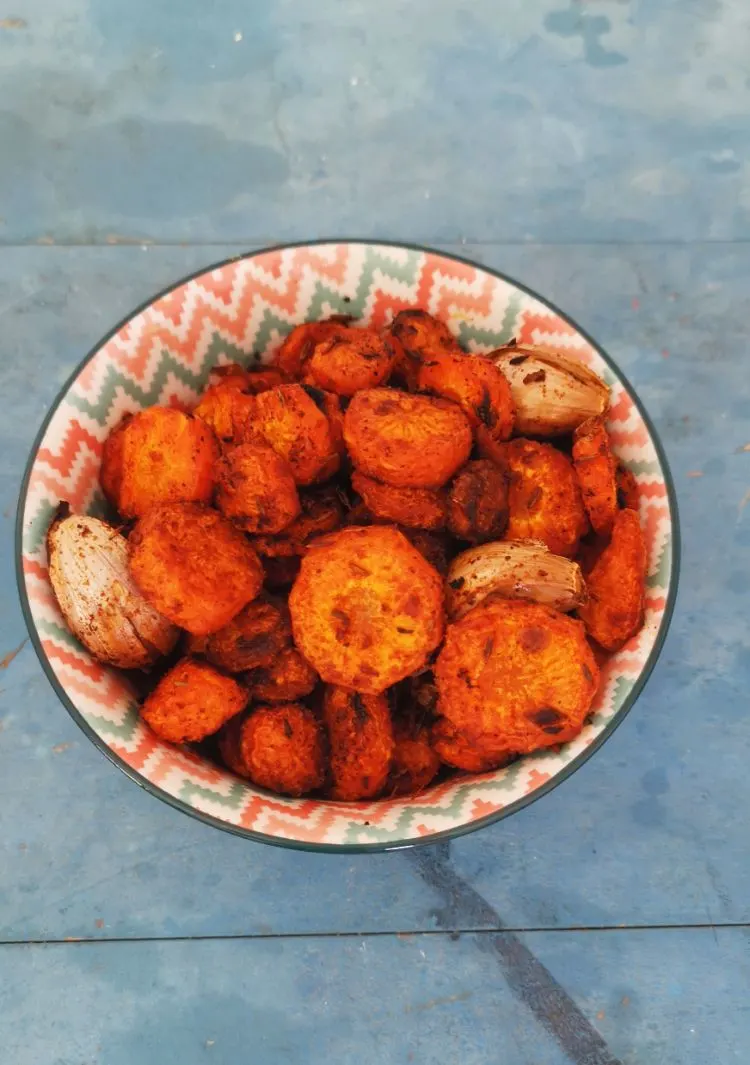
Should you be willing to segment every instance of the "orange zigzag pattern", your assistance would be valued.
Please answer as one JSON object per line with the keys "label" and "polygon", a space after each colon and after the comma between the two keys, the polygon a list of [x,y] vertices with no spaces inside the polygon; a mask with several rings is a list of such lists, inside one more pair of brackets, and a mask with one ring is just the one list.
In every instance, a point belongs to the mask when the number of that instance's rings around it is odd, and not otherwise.
{"label": "orange zigzag pattern", "polygon": [[608,418],[610,421],[623,422],[628,422],[632,414],[634,405],[628,393],[623,389],[611,404],[608,413]]}
{"label": "orange zigzag pattern", "polygon": [[[187,285],[179,287],[142,313],[143,329],[134,350],[124,350],[122,345],[113,343],[106,355],[141,382],[145,378],[153,345],[157,343],[180,355],[191,365],[207,323],[239,343],[244,339],[249,319],[258,298],[292,317],[295,310],[302,278],[301,266],[306,265],[340,284],[344,282],[349,257],[347,248],[337,249],[336,259],[332,264],[309,249],[302,249],[293,257],[288,270],[289,284],[283,293],[263,282],[256,274],[242,277],[242,290],[238,296],[236,314],[223,313],[199,297],[190,312],[186,308]],[[438,273],[442,275],[443,288],[439,300],[440,313],[445,313],[450,306],[487,315],[491,311],[492,278],[485,278],[483,292],[477,297],[452,290],[445,282],[451,279],[470,281],[475,277],[474,269],[459,263],[447,263],[434,256],[428,256],[418,284],[418,303],[427,303]],[[225,303],[234,289],[241,265],[236,263],[221,268],[221,280],[213,279],[210,273],[189,283],[198,294],[202,288],[214,296],[218,291]],[[389,309],[395,312],[413,304],[390,296],[381,290],[376,290],[373,308],[373,324],[384,325]],[[252,264],[275,276],[282,276],[282,253],[276,253]],[[90,388],[96,371],[92,364],[79,379],[79,387]],[[157,319],[160,315],[167,318],[176,326],[174,332]],[[175,335],[187,328],[184,340]],[[125,342],[126,332],[123,328],[118,337]],[[191,317],[187,324],[184,316],[189,313]]]}
{"label": "orange zigzag pattern", "polygon": [[35,602],[50,611],[58,610],[56,601],[51,591],[43,587],[31,586],[27,586],[27,593],[29,600]]}
{"label": "orange zigzag pattern", "polygon": [[97,484],[100,465],[100,458],[89,460],[83,464],[74,483],[64,481],[35,469],[30,479],[30,491],[39,492],[45,487],[53,499],[70,503],[73,510],[81,510],[89,498],[92,484]]}
{"label": "orange zigzag pattern", "polygon": [[47,566],[43,565],[34,559],[24,555],[23,562],[23,571],[26,575],[38,578],[43,581],[45,586],[49,587],[49,576]]}
{"label": "orange zigzag pattern", "polygon": [[134,769],[138,771],[142,770],[151,754],[161,746],[161,741],[157,740],[153,735],[144,730],[143,735],[139,738],[137,748],[133,752],[116,741],[109,741],[110,747]]}
{"label": "orange zigzag pattern", "polygon": [[[182,321],[188,289],[190,285],[183,285],[163,297],[152,305],[153,309],[163,316],[168,318],[173,322],[175,326],[179,327]],[[201,279],[195,279],[199,283]]]}
{"label": "orange zigzag pattern", "polygon": [[477,820],[496,812],[503,808],[503,804],[489,801],[479,798],[475,798],[472,803],[470,820]]}
{"label": "orange zigzag pattern", "polygon": [[662,614],[666,604],[666,600],[664,596],[648,596],[645,600],[645,608]]}
{"label": "orange zigzag pattern", "polygon": [[648,434],[643,423],[638,423],[634,428],[628,429],[620,428],[610,425],[608,428],[609,435],[612,442],[616,448],[620,447],[631,446],[644,447],[648,442]]}
{"label": "orange zigzag pattern", "polygon": [[291,277],[300,273],[302,268],[309,267],[313,272],[339,284],[344,282],[350,257],[350,248],[346,245],[329,245],[328,249],[333,249],[333,258],[327,258],[322,252],[311,247],[270,252],[253,258],[248,264],[255,273],[262,272],[275,279],[281,279],[284,273]]}
{"label": "orange zigzag pattern", "polygon": [[370,313],[370,324],[373,328],[380,329],[384,328],[396,314],[403,310],[411,308],[414,303],[409,299],[405,299],[378,289],[375,294]]}
{"label": "orange zigzag pattern", "polygon": [[426,307],[432,305],[434,293],[437,288],[436,315],[448,318],[451,307],[463,311],[473,311],[483,316],[490,315],[494,282],[490,277],[485,279],[480,295],[471,295],[450,287],[451,280],[470,282],[475,279],[475,270],[460,263],[450,263],[433,256],[427,255],[417,280],[417,295],[415,300],[402,298],[379,289],[375,289],[371,312],[371,322],[374,327],[381,328],[386,325],[392,315],[415,306]]}
{"label": "orange zigzag pattern", "polygon": [[80,450],[85,446],[100,459],[102,451],[103,444],[73,417],[63,438],[61,446],[54,452],[46,447],[40,448],[37,454],[37,461],[44,463],[58,471],[65,477],[69,475]]}
{"label": "orange zigzag pattern", "polygon": [[[254,271],[262,271],[271,277],[281,279],[283,270],[284,258],[282,252],[270,252],[253,258],[248,264],[248,268]],[[288,252],[289,260],[290,264],[294,262],[294,252]]]}
{"label": "orange zigzag pattern", "polygon": [[219,270],[219,276],[215,278],[212,272],[206,273],[200,277],[200,282],[205,291],[210,294],[216,299],[221,301],[228,307],[232,300],[234,288],[234,280],[237,273],[230,268],[226,267]]}
{"label": "orange zigzag pattern", "polygon": [[644,527],[644,535],[649,555],[653,551],[654,547],[658,542],[657,537],[660,533],[666,532],[669,513],[667,505],[648,506],[645,510],[645,515],[642,515],[642,524]]}
{"label": "orange zigzag pattern", "polygon": [[662,499],[666,498],[667,494],[666,486],[660,482],[646,482],[638,481],[638,488],[639,496],[651,499]]}
{"label": "orange zigzag pattern", "polygon": [[337,284],[343,284],[346,277],[350,254],[349,248],[345,245],[336,246],[333,262],[310,248],[302,248],[295,252],[292,258],[291,272],[295,273],[294,266],[310,266],[316,273],[322,275]]}
{"label": "orange zigzag pattern", "polygon": [[[578,337],[577,332],[566,322],[554,314],[527,310],[521,314],[521,322],[517,337],[518,343],[532,345],[536,342],[534,333],[540,333],[544,335],[561,334],[572,337]],[[581,339],[581,348],[586,347],[585,342]]]}
{"label": "orange zigzag pattern", "polygon": [[416,306],[426,308],[430,305],[430,300],[436,281],[436,274],[440,273],[444,280],[454,279],[460,281],[472,283],[476,276],[476,270],[464,263],[447,260],[428,254],[425,258],[424,265],[419,280],[417,289]]}
{"label": "orange zigzag pattern", "polygon": [[228,774],[220,769],[176,749],[163,751],[162,757],[158,763],[151,771],[149,779],[154,783],[160,784],[172,772],[182,772],[207,785],[221,785],[227,778]]}
{"label": "orange zigzag pattern", "polygon": [[451,310],[477,313],[485,318],[489,316],[492,306],[492,294],[495,286],[492,278],[488,277],[484,280],[481,292],[477,295],[450,289],[446,285],[441,288],[437,304],[437,316],[446,319],[450,316]]}
{"label": "orange zigzag pattern", "polygon": [[88,662],[78,656],[73,652],[59,645],[50,639],[43,639],[41,643],[50,661],[55,660],[70,667],[96,683],[103,683],[109,674],[99,665],[92,662]]}
{"label": "orange zigzag pattern", "polygon": [[[86,393],[92,387],[94,379],[99,369],[99,360],[103,357],[103,352],[107,350],[108,345],[105,345],[89,362],[83,369],[78,376],[76,382],[76,387]],[[124,333],[124,328],[120,332],[121,337]]]}
{"label": "orange zigzag pattern", "polygon": [[[288,824],[281,817],[272,815],[268,817],[265,827],[257,829],[271,835],[278,835],[289,838],[312,842],[321,842],[325,840],[329,829],[338,818],[337,813],[326,811],[319,819],[317,824],[305,824],[296,821],[292,824]],[[258,817],[249,823],[246,827],[252,828]]]}
{"label": "orange zigzag pattern", "polygon": [[[403,799],[381,799],[376,802],[365,804],[339,804],[339,808],[345,811],[348,817],[355,821],[363,823],[367,821],[376,825],[382,823],[391,813],[400,811],[407,805]],[[456,779],[444,782],[431,788],[430,793],[419,796],[419,806],[439,807],[444,797],[454,791],[456,786]]]}
{"label": "orange zigzag pattern", "polygon": [[65,668],[60,661],[60,657],[57,649],[54,655],[46,649],[49,658],[53,665],[58,662],[55,672],[64,680],[66,689],[71,689],[93,702],[105,707],[110,710],[116,710],[122,699],[126,693],[121,685],[111,681],[103,688],[95,688],[83,682],[76,673]]}
{"label": "orange zigzag pattern", "polygon": [[[159,303],[143,312],[144,327],[134,350],[124,351],[114,346],[110,354],[119,365],[139,381],[143,381],[147,371],[152,347],[156,342],[182,358],[190,365],[194,364],[200,340],[209,325],[212,331],[218,331],[239,345],[244,341],[249,321],[256,303],[261,300],[292,318],[294,313],[302,278],[299,272],[291,271],[289,285],[283,293],[266,284],[256,276],[245,275],[242,279],[235,312],[223,311],[212,306],[201,297],[202,279],[197,279],[192,283],[197,294],[195,304],[189,312],[185,307],[186,294],[184,286]],[[228,275],[226,281],[227,288],[233,288],[237,279],[238,263],[224,268]],[[160,313],[167,315],[176,327],[174,332],[154,317]],[[190,313],[189,322],[183,319]],[[184,337],[177,335],[184,330]]]}
{"label": "orange zigzag pattern", "polygon": [[[288,817],[297,820],[305,820],[320,811],[321,805],[318,801],[312,800],[300,801],[296,807],[288,807],[270,798],[255,795],[251,795],[247,804],[242,810],[239,820],[240,824],[249,828],[266,812],[273,811],[284,817]],[[330,824],[336,815],[335,811],[331,812],[331,806],[320,820],[326,819],[326,823]]]}

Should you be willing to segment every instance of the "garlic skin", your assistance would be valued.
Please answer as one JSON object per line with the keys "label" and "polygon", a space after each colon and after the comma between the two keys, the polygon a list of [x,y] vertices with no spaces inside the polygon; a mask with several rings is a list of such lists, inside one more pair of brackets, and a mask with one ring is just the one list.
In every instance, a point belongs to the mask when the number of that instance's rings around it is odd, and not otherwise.
{"label": "garlic skin", "polygon": [[586,599],[586,590],[581,570],[577,563],[553,553],[540,541],[515,541],[493,542],[468,549],[454,559],[447,574],[446,607],[449,619],[456,621],[491,595],[537,602],[563,612],[571,611]]}
{"label": "garlic skin", "polygon": [[517,435],[554,436],[571,432],[590,416],[605,414],[609,406],[610,396],[609,388],[599,376],[583,364],[553,351],[542,348],[512,345],[492,352],[488,355],[508,380],[516,410],[514,429]]}
{"label": "garlic skin", "polygon": [[152,608],[137,589],[128,571],[127,541],[118,531],[104,521],[84,515],[70,515],[67,504],[61,504],[47,534],[47,546],[50,581],[61,612],[70,630],[97,661],[117,667],[147,669],[160,657],[173,649],[180,630]]}

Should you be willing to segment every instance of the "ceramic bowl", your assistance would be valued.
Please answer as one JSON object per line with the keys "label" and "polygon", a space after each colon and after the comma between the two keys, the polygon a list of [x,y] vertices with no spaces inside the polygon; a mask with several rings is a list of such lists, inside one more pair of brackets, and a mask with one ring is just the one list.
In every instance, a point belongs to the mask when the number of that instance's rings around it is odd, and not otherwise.
{"label": "ceramic bowl", "polygon": [[[657,437],[631,386],[606,354],[562,313],[518,283],[475,264],[418,247],[369,242],[341,241],[279,247],[225,261],[178,283],[124,320],[87,356],[58,395],[32,449],[19,501],[17,554],[20,594],[31,638],[42,665],[63,704],[90,739],[134,781],[169,804],[216,827],[269,843],[319,850],[391,849],[457,836],[496,821],[549,792],[599,748],[633,705],[658,657],[670,619],[677,583],[677,514],[669,470]],[[44,536],[58,500],[67,500],[75,512],[106,513],[97,477],[104,439],[125,413],[153,405],[194,402],[214,365],[232,361],[247,363],[266,360],[294,324],[345,312],[377,327],[408,306],[424,308],[446,320],[466,350],[485,353],[515,337],[521,343],[551,345],[595,369],[612,388],[609,428],[617,454],[636,476],[640,491],[640,512],[649,554],[645,626],[638,635],[608,660],[590,720],[574,742],[520,760],[494,773],[455,776],[414,797],[358,803],[285,798],[264,792],[192,753],[159,740],[140,722],[135,695],[122,675],[93,661],[64,626],[49,585]]]}

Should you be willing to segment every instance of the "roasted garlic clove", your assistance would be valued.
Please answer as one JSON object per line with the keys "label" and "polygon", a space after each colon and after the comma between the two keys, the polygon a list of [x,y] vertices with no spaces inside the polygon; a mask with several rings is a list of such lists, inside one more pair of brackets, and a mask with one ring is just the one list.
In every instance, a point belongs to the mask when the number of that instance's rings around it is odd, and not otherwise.
{"label": "roasted garlic clove", "polygon": [[609,389],[602,379],[582,363],[547,349],[512,345],[492,352],[489,356],[503,373],[509,382],[516,409],[514,431],[518,435],[552,436],[571,432],[588,417],[605,414],[609,404]]}
{"label": "roasted garlic clove", "polygon": [[585,586],[579,566],[570,560],[552,553],[543,543],[535,541],[507,541],[489,543],[466,550],[453,559],[447,577],[446,606],[449,618],[455,621],[492,594],[508,598],[530,600],[552,607],[563,612],[571,611],[585,600]]}
{"label": "roasted garlic clove", "polygon": [[98,661],[118,667],[147,669],[161,656],[167,654],[175,644],[180,630],[150,606],[137,589],[128,571],[126,540],[118,531],[104,521],[84,515],[70,515],[67,504],[61,504],[47,534],[47,545],[50,581],[61,612],[71,631]]}

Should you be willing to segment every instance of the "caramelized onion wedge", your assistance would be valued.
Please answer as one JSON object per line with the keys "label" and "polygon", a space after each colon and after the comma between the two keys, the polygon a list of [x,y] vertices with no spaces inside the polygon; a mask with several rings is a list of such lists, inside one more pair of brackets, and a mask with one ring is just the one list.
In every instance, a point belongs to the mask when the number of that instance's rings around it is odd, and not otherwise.
{"label": "caramelized onion wedge", "polygon": [[47,545],[50,581],[61,612],[70,630],[98,661],[119,667],[147,669],[161,656],[169,652],[176,642],[179,630],[150,606],[137,589],[130,576],[127,563],[127,540],[107,522],[83,515],[70,515],[67,504],[61,504],[47,534]]}
{"label": "caramelized onion wedge", "polygon": [[544,348],[513,346],[493,351],[489,356],[508,380],[516,410],[514,431],[518,435],[553,436],[571,432],[588,417],[604,414],[609,406],[609,388],[599,376],[580,362]]}
{"label": "caramelized onion wedge", "polygon": [[567,613],[574,609],[585,600],[585,586],[579,566],[568,559],[554,554],[540,541],[518,541],[492,542],[466,550],[453,559],[447,577],[446,608],[451,621],[457,620],[491,595],[534,601]]}

